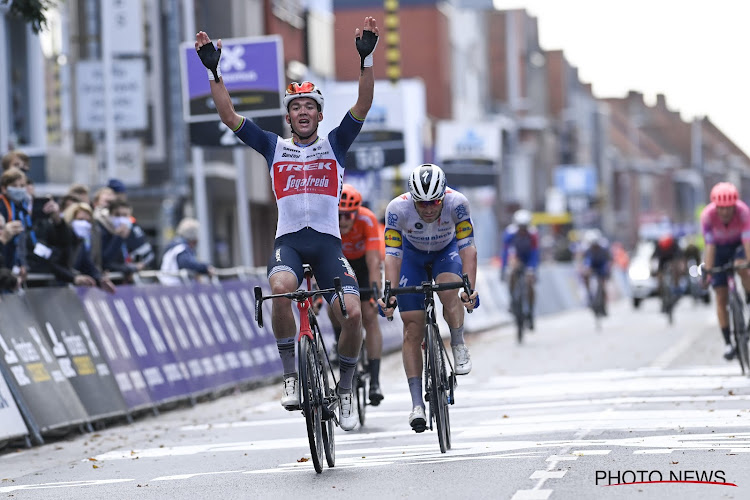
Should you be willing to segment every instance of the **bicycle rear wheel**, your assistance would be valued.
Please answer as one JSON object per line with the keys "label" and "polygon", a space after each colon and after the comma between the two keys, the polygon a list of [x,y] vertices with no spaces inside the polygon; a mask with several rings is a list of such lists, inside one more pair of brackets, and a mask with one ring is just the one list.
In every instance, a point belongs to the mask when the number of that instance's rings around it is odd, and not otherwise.
{"label": "bicycle rear wheel", "polygon": [[735,291],[730,298],[730,305],[731,323],[736,351],[736,356],[740,365],[743,374],[750,374],[750,362],[748,359],[748,354],[747,343],[745,342],[746,336],[745,324],[742,312],[742,306],[739,298]]}
{"label": "bicycle rear wheel", "polygon": [[525,281],[520,273],[517,273],[515,277],[514,284],[512,290],[511,303],[511,307],[515,320],[517,331],[517,341],[519,344],[523,342],[524,319],[524,305],[523,303],[525,294],[524,290],[525,286]]}
{"label": "bicycle rear wheel", "polygon": [[447,377],[445,374],[445,369],[444,362],[438,342],[442,342],[437,327],[429,322],[426,328],[429,370],[431,389],[430,400],[431,412],[435,417],[439,443],[441,452],[444,453],[450,448],[450,435],[448,409],[448,403],[446,391],[447,387]]}
{"label": "bicycle rear wheel", "polygon": [[316,351],[317,347],[306,336],[302,336],[299,345],[299,371],[302,409],[305,416],[308,438],[313,464],[317,473],[322,473],[323,457],[324,453],[322,419],[322,399],[320,373],[320,366],[317,361]]}
{"label": "bicycle rear wheel", "polygon": [[356,395],[359,414],[359,420],[361,427],[365,424],[367,400],[368,394],[368,387],[369,375],[367,363],[367,353],[364,340],[363,341],[359,356],[355,384],[356,382]]}

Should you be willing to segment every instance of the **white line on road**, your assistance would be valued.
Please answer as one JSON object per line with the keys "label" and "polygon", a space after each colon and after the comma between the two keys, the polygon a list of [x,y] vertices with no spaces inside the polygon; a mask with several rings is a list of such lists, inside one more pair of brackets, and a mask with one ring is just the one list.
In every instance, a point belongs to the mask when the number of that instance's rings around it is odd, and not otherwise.
{"label": "white line on road", "polygon": [[548,489],[541,489],[537,490],[532,489],[528,490],[520,490],[516,491],[511,500],[547,500],[554,490]]}
{"label": "white line on road", "polygon": [[541,470],[537,470],[532,473],[529,479],[550,479],[561,478],[565,475],[567,471],[563,470],[564,471],[555,471]]}

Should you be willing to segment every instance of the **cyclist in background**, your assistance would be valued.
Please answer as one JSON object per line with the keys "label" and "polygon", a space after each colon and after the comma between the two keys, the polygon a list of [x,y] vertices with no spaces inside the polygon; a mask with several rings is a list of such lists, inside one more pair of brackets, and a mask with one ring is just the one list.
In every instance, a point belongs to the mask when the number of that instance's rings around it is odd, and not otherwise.
{"label": "cyclist in background", "polygon": [[[365,343],[368,360],[368,369],[370,377],[369,396],[371,405],[378,406],[384,398],[379,383],[380,362],[382,353],[382,334],[378,323],[377,302],[379,285],[381,281],[381,246],[378,222],[373,212],[362,205],[362,196],[352,185],[344,183],[339,204],[339,223],[342,239],[342,251],[356,273],[360,291],[371,290],[373,283],[377,284],[374,297],[361,301],[362,323],[366,333]],[[341,328],[331,309],[327,309],[338,340]]]}
{"label": "cyclist in background", "polygon": [[506,281],[508,277],[508,268],[510,268],[509,288],[511,295],[520,272],[526,272],[528,286],[527,295],[529,299],[529,314],[526,319],[530,330],[534,329],[534,317],[535,291],[534,286],[536,279],[536,273],[539,263],[538,235],[536,227],[531,225],[532,215],[530,211],[521,209],[513,213],[513,223],[507,227],[503,235],[503,246],[501,260],[501,280]]}
{"label": "cyclist in background", "polygon": [[[468,200],[460,192],[446,188],[445,173],[435,164],[422,164],[412,172],[408,181],[409,191],[392,200],[386,208],[386,238],[385,279],[399,286],[418,286],[427,279],[425,264],[431,262],[435,283],[460,281],[463,273],[467,273],[472,289],[476,282],[477,256]],[[423,432],[426,427],[425,406],[422,394],[422,348],[425,320],[424,303],[422,294],[404,294],[399,297],[397,304],[404,324],[403,361],[410,391],[413,409],[409,416],[409,424],[417,432]],[[468,374],[472,367],[469,351],[464,341],[464,311],[458,295],[454,290],[437,292],[443,307],[443,315],[449,326],[455,373],[459,375]],[[468,311],[479,306],[479,296],[474,290],[470,297],[461,291],[461,300]],[[378,301],[387,317],[393,314],[396,303],[395,296],[387,308],[382,298]]]}
{"label": "cyclist in background", "polygon": [[[658,285],[660,290],[663,283],[665,270],[669,268],[672,275],[672,281],[675,295],[681,295],[680,283],[686,274],[686,263],[685,254],[680,246],[678,241],[671,232],[663,234],[657,241],[651,258],[656,264],[656,268],[655,273],[657,277]],[[662,308],[666,305],[662,303]]]}
{"label": "cyclist in background", "polygon": [[[720,182],[713,187],[710,194],[711,202],[703,209],[700,218],[705,245],[704,255],[705,261],[705,281],[711,283],[716,294],[716,308],[718,321],[725,343],[724,359],[732,360],[736,353],[730,339],[729,317],[727,308],[728,300],[728,285],[726,273],[710,274],[709,269],[723,265],[734,259],[745,260],[750,253],[750,209],[739,197],[738,189],[732,184],[727,182]],[[746,297],[750,297],[750,269],[740,269],[739,273]]]}
{"label": "cyclist in background", "polygon": [[[212,97],[222,122],[235,132],[238,138],[261,154],[267,162],[278,209],[276,237],[268,266],[269,283],[273,294],[291,293],[299,287],[304,276],[303,263],[311,264],[318,285],[322,288],[332,288],[335,277],[340,277],[348,316],[344,318],[336,294],[327,294],[327,299],[342,327],[339,347],[339,423],[343,430],[353,430],[359,419],[353,405],[352,385],[361,342],[361,315],[356,277],[341,249],[341,239],[338,221],[338,206],[343,180],[346,154],[357,135],[372,104],[374,88],[373,55],[378,39],[378,29],[374,17],[365,17],[363,30],[355,29],[355,44],[360,56],[360,71],[357,101],[341,120],[340,124],[324,137],[318,136],[318,124],[323,118],[324,98],[320,90],[310,82],[292,83],[287,87],[283,102],[287,110],[286,121],[292,130],[292,138],[284,139],[273,133],[262,130],[256,124],[235,112],[233,102],[221,76],[219,64],[222,44],[220,39],[215,48],[206,32],[196,33],[195,49],[207,70]],[[300,406],[295,357],[296,326],[290,299],[274,298],[272,304],[272,327],[282,363],[284,383],[281,404],[291,412]]]}
{"label": "cyclist in background", "polygon": [[607,291],[606,284],[609,279],[611,273],[612,257],[607,239],[604,237],[599,229],[588,229],[584,234],[582,241],[581,256],[582,254],[582,267],[581,274],[587,294],[589,305],[593,302],[593,297],[590,285],[591,277],[594,276],[598,281],[604,295],[603,306],[602,312],[607,315]]}

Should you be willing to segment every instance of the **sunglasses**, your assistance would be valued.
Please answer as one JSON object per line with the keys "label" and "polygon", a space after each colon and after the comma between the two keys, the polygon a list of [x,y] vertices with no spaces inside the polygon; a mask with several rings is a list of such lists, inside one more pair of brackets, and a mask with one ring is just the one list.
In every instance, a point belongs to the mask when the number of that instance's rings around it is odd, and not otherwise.
{"label": "sunglasses", "polygon": [[338,217],[339,215],[339,220],[351,220],[355,218],[356,212],[339,212]]}
{"label": "sunglasses", "polygon": [[421,208],[428,208],[442,205],[443,201],[442,199],[436,199],[438,200],[426,201],[417,201],[416,204]]}
{"label": "sunglasses", "polygon": [[307,81],[302,83],[294,82],[290,83],[285,91],[289,94],[308,93],[315,91],[315,85],[312,83]]}

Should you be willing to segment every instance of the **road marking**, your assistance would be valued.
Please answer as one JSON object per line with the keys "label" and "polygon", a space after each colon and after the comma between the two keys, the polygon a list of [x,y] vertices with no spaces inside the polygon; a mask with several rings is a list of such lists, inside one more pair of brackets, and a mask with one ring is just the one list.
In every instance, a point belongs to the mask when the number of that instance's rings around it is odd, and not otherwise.
{"label": "road marking", "polygon": [[602,455],[606,455],[608,454],[612,451],[610,450],[576,450],[571,452],[573,454],[577,456]]}
{"label": "road marking", "polygon": [[653,449],[649,450],[637,450],[633,451],[633,454],[668,454],[673,453],[671,452],[675,450],[669,449]]}
{"label": "road marking", "polygon": [[561,478],[565,475],[567,471],[555,471],[541,470],[537,470],[532,473],[529,479],[550,479]]}
{"label": "road marking", "polygon": [[533,489],[529,490],[520,490],[516,491],[511,500],[547,500],[554,490],[548,489],[540,489],[536,490]]}
{"label": "road marking", "polygon": [[549,462],[556,461],[573,461],[578,459],[578,456],[562,455],[552,455],[545,460]]}
{"label": "road marking", "polygon": [[135,479],[106,479],[104,480],[97,480],[75,481],[51,483],[46,483],[0,487],[0,493],[6,493],[21,490],[52,489],[59,488],[66,488],[91,486],[135,481]]}
{"label": "road marking", "polygon": [[679,340],[650,363],[649,367],[660,368],[665,368],[675,361],[680,356],[690,348],[705,333],[704,329],[698,328],[689,329]]}

